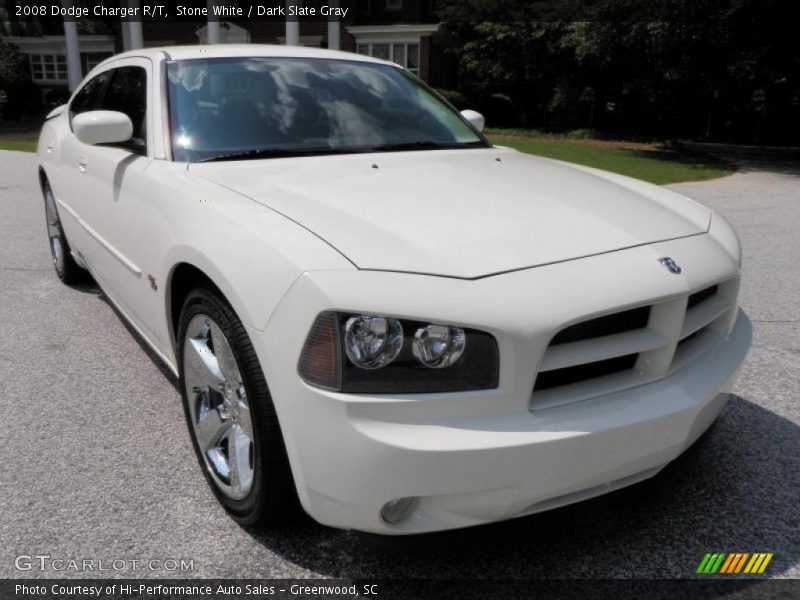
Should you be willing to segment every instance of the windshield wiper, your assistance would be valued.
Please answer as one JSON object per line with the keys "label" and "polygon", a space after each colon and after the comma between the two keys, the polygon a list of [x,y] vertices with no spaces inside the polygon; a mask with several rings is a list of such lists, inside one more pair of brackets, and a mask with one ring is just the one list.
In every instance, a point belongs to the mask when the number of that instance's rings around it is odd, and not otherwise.
{"label": "windshield wiper", "polygon": [[384,152],[416,150],[452,149],[463,148],[486,147],[481,141],[464,143],[425,141],[415,141],[413,142],[386,144],[367,147],[347,147],[337,148],[325,147],[305,149],[288,149],[274,148],[254,149],[223,154],[202,159],[198,162],[232,161],[265,158],[278,158],[338,154],[353,154],[375,152]]}
{"label": "windshield wiper", "polygon": [[271,149],[253,149],[214,156],[200,160],[199,162],[229,161],[255,159],[262,158],[277,158],[334,154],[342,153],[342,150],[331,148],[293,149],[285,149],[273,148]]}
{"label": "windshield wiper", "polygon": [[413,141],[415,142],[396,143],[379,145],[371,147],[369,151],[378,152],[390,152],[395,151],[418,150],[453,149],[476,147],[484,147],[483,142],[468,142],[464,143],[450,142],[422,141]]}

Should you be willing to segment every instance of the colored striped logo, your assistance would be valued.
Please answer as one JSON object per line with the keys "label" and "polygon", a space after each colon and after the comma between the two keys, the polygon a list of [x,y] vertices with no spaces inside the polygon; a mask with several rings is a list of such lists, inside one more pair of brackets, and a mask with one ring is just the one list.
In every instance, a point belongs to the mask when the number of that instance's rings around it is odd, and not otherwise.
{"label": "colored striped logo", "polygon": [[741,552],[739,553],[706,553],[703,559],[697,568],[696,573],[701,574],[760,574],[764,572],[773,557],[773,553],[753,553]]}

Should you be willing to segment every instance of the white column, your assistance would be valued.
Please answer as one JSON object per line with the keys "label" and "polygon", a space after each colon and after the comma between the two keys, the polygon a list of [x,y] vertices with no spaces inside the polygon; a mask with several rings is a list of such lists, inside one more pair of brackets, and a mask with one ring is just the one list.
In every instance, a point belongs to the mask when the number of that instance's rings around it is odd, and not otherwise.
{"label": "white column", "polygon": [[[130,39],[130,49],[138,49],[143,48],[143,37],[141,21],[134,21],[132,20],[128,22]],[[139,0],[128,0],[128,5],[131,9],[140,5]],[[138,14],[142,14],[140,10]]]}
{"label": "white column", "polygon": [[[80,83],[82,79],[82,73],[79,42],[76,25],[75,21],[70,21],[66,16],[64,19],[64,27],[66,47],[66,56],[68,80],[68,86],[70,91],[74,91]],[[61,5],[65,8],[69,8],[72,3],[68,0],[64,0]]]}
{"label": "white column", "polygon": [[123,51],[131,50],[131,43],[130,30],[129,25],[127,21],[121,21],[121,27],[122,39]]}
{"label": "white column", "polygon": [[214,2],[213,0],[208,0],[207,5],[208,16],[207,27],[207,44],[221,44],[220,20],[212,20],[212,14]]}
{"label": "white column", "polygon": [[290,21],[288,14],[288,7],[294,5],[299,5],[302,3],[298,0],[286,0],[287,14],[285,28],[285,44],[295,46],[299,45],[299,24],[298,17],[292,17],[296,20]]}
{"label": "white column", "polygon": [[130,35],[131,49],[138,49],[143,48],[143,38],[142,27],[141,22],[135,21],[137,22],[132,21],[129,23],[130,29]]}
{"label": "white column", "polygon": [[207,44],[220,44],[221,42],[220,21],[213,21],[209,18],[207,25]]}
{"label": "white column", "polygon": [[[337,20],[328,20],[328,49],[335,50],[340,50],[340,22]],[[333,0],[328,4],[332,7],[338,7],[338,0]]]}

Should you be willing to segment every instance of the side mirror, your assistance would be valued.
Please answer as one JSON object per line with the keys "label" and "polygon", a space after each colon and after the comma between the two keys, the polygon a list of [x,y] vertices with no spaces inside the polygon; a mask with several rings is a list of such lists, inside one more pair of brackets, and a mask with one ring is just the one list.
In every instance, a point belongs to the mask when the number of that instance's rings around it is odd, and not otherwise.
{"label": "side mirror", "polygon": [[476,129],[480,132],[483,131],[485,124],[485,120],[484,116],[480,113],[476,111],[467,109],[468,110],[462,110],[460,114]]}
{"label": "side mirror", "polygon": [[106,144],[113,144],[127,142],[132,138],[133,126],[129,117],[124,113],[113,111],[98,110],[81,113],[74,117],[72,123],[75,135],[82,142],[89,145]]}

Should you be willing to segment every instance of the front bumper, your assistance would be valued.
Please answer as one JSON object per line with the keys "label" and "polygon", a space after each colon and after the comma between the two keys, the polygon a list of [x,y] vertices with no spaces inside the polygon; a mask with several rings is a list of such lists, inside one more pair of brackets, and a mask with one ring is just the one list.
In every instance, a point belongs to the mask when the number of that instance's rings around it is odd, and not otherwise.
{"label": "front bumper", "polygon": [[[652,476],[696,440],[722,411],[735,375],[749,348],[751,333],[748,317],[733,310],[727,333],[699,357],[658,381],[578,402],[531,411],[531,394],[536,368],[554,330],[578,318],[655,299],[666,299],[736,275],[736,264],[708,235],[694,237],[473,281],[380,272],[314,272],[301,277],[289,291],[263,331],[249,330],[263,366],[278,412],[301,502],[310,516],[327,525],[385,534],[419,533],[475,525],[538,512],[601,494]],[[317,389],[302,382],[297,373],[297,361],[306,333],[318,312],[331,309],[368,312],[451,323],[488,331],[497,338],[501,360],[500,386],[493,390],[445,394],[393,395],[349,395]],[[390,500],[407,497],[419,498],[410,517],[393,526],[380,518],[381,507]],[[655,262],[660,257],[703,256],[703,261],[676,278]]]}

